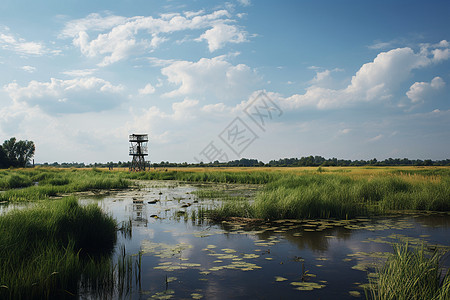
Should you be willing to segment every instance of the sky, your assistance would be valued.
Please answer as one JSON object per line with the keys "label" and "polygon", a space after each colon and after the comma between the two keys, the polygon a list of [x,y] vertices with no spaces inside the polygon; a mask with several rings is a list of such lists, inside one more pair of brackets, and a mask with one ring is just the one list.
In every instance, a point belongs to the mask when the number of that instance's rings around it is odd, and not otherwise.
{"label": "sky", "polygon": [[441,160],[450,157],[450,1],[380,0],[375,1],[345,0],[299,0],[295,1],[231,0],[227,2],[208,0],[187,1],[125,0],[116,1],[54,0],[2,0],[0,14],[0,141],[15,137],[21,140],[33,140],[36,146],[35,163],[128,161],[129,133],[149,134],[149,160],[153,162],[168,161],[173,162],[226,161],[250,157],[265,162],[275,159],[316,155],[356,160],[400,158]]}

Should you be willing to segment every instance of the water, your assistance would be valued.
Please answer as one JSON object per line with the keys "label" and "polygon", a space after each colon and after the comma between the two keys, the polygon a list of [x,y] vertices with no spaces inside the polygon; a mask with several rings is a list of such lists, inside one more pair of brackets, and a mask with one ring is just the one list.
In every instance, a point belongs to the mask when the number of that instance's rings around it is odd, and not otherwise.
{"label": "water", "polygon": [[[172,182],[151,182],[139,190],[127,191],[99,199],[84,199],[83,202],[96,202],[106,211],[112,214],[119,222],[132,220],[132,237],[118,236],[117,250],[124,246],[128,254],[143,253],[140,285],[136,279],[127,297],[134,299],[249,299],[343,299],[364,298],[363,285],[368,282],[367,277],[374,269],[374,265],[382,263],[392,248],[391,243],[408,240],[411,245],[419,245],[425,242],[427,246],[436,245],[449,248],[450,217],[448,213],[427,213],[401,214],[375,219],[362,218],[348,221],[324,220],[282,220],[275,222],[252,225],[241,223],[224,222],[219,224],[210,224],[190,217],[200,208],[218,205],[221,201],[197,199],[193,192],[202,186]],[[243,185],[210,185],[206,186],[225,189],[231,194],[243,194],[250,196],[255,193],[256,187]]]}
{"label": "water", "polygon": [[[132,223],[131,235],[119,232],[114,261],[119,257],[119,253],[125,248],[127,255],[132,255],[133,265],[137,270],[138,253],[142,252],[141,273],[140,280],[133,275],[131,288],[124,290],[122,295],[116,294],[116,298],[143,299],[344,299],[364,298],[364,285],[377,264],[381,265],[392,248],[392,242],[408,241],[411,246],[425,244],[428,248],[441,247],[450,250],[450,213],[425,213],[395,214],[378,218],[361,218],[347,221],[327,220],[281,220],[276,222],[255,224],[226,222],[211,224],[195,217],[199,210],[221,204],[219,199],[198,199],[193,192],[204,187],[225,190],[232,195],[242,195],[251,198],[259,187],[246,185],[189,184],[176,182],[141,182],[142,188],[118,192],[102,197],[85,196],[79,201],[85,204],[96,203],[105,211],[113,215],[120,224]],[[84,294],[81,298],[95,298]]]}

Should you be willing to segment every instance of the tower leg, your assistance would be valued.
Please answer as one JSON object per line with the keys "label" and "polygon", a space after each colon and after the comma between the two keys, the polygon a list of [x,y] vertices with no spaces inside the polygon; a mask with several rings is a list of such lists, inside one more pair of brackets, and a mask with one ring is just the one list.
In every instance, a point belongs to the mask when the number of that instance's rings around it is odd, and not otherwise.
{"label": "tower leg", "polygon": [[145,159],[143,155],[134,155],[132,161],[131,165],[130,170],[135,171],[145,171],[146,167]]}

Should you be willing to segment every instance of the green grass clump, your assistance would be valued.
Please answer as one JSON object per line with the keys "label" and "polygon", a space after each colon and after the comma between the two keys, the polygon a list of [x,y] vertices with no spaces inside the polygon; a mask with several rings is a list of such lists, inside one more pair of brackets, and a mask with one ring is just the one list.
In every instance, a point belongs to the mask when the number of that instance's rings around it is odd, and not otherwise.
{"label": "green grass clump", "polygon": [[442,270],[439,265],[441,256],[437,251],[428,255],[423,246],[415,250],[409,249],[408,244],[404,245],[394,245],[394,254],[388,259],[383,267],[379,269],[375,278],[369,278],[370,288],[366,293],[367,299],[382,300],[419,300],[423,299],[436,300],[441,300],[450,299],[450,273],[442,274]]}
{"label": "green grass clump", "polygon": [[[394,210],[422,210],[445,211],[450,210],[450,182],[448,178],[443,178],[438,181],[409,181],[402,177],[386,175],[366,178],[362,177],[353,178],[345,175],[320,173],[312,175],[293,175],[285,174],[278,179],[267,183],[263,191],[257,193],[254,203],[245,212],[255,218],[270,219],[281,219],[290,218],[294,219],[311,218],[336,218],[345,219],[357,216],[367,216],[385,213]],[[227,216],[234,210],[240,216],[239,209],[235,209],[236,203],[226,203],[214,213],[217,215],[225,211]]]}
{"label": "green grass clump", "polygon": [[278,175],[270,172],[255,171],[249,172],[236,172],[214,171],[200,172],[178,171],[156,171],[152,172],[144,172],[128,173],[124,176],[129,179],[152,180],[178,180],[182,181],[205,182],[230,183],[255,184],[264,184],[274,180],[278,177]]}
{"label": "green grass clump", "polygon": [[32,180],[28,177],[20,174],[14,174],[2,173],[4,174],[0,174],[0,190],[4,190],[16,188],[27,187],[32,185],[33,184]]}
{"label": "green grass clump", "polygon": [[[131,184],[129,180],[123,178],[122,173],[114,172],[106,172],[99,170],[69,170],[47,169],[20,169],[18,170],[10,170],[6,171],[6,175],[0,178],[0,187],[4,186],[5,192],[0,193],[0,202],[5,201],[12,202],[38,200],[46,199],[50,197],[79,192],[93,190],[102,190],[121,189],[128,188]],[[8,183],[12,180],[17,183],[13,185]],[[14,189],[14,187],[26,187],[22,189]],[[35,181],[38,185],[32,185]]]}
{"label": "green grass clump", "polygon": [[257,194],[254,205],[254,213],[256,218],[273,219],[298,218],[347,218],[359,215],[367,215],[372,211],[376,211],[377,206],[369,207],[370,202],[364,203],[360,197],[356,197],[358,193],[351,178],[337,175],[305,175],[303,176],[293,176],[280,179],[267,185],[263,191]]}
{"label": "green grass clump", "polygon": [[232,217],[253,218],[255,217],[254,209],[252,205],[250,205],[248,201],[238,200],[232,201],[234,200],[229,200],[220,206],[214,209],[206,211],[206,214],[209,219],[217,221],[227,219]]}
{"label": "green grass clump", "polygon": [[89,283],[102,282],[102,276],[109,276],[105,270],[109,268],[111,264],[107,258],[93,259],[97,255],[110,255],[116,240],[116,224],[112,217],[105,215],[96,205],[81,207],[75,198],[67,199],[38,205],[32,208],[12,211],[0,217],[0,298],[20,298],[25,299],[40,298],[58,298],[77,293],[80,280],[83,276]]}

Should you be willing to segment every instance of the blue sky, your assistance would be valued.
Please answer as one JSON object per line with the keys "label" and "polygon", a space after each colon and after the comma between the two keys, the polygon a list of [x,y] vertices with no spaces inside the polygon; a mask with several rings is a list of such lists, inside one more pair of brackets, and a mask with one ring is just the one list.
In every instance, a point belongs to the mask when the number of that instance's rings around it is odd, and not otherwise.
{"label": "blue sky", "polygon": [[350,159],[390,158],[449,159],[450,138],[450,1],[272,1],[238,0],[223,2],[206,0],[190,1],[39,1],[3,0],[0,13],[0,136],[2,141],[12,136],[35,141],[36,147],[35,162],[99,162],[128,160],[128,133],[149,133],[150,161],[169,161],[186,162],[256,158],[266,162],[271,159],[312,155]]}

